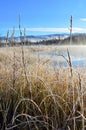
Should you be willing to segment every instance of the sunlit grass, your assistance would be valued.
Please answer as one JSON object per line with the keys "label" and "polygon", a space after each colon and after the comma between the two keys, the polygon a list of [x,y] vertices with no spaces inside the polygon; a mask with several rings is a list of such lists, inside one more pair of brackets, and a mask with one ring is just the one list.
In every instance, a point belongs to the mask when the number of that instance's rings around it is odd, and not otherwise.
{"label": "sunlit grass", "polygon": [[[4,128],[7,130],[11,130],[15,129],[22,130],[58,130],[63,128],[65,130],[85,130],[86,120],[86,100],[85,102],[86,94],[86,75],[85,68],[72,68],[72,73],[70,69],[71,66],[61,68],[59,67],[54,67],[50,66],[49,61],[48,63],[49,60],[45,58],[41,58],[34,54],[39,51],[41,50],[44,51],[48,50],[46,48],[38,49],[39,48],[34,49],[28,48],[16,47],[10,48],[0,48],[0,127],[4,130]],[[70,59],[68,59],[69,61],[70,63]]]}

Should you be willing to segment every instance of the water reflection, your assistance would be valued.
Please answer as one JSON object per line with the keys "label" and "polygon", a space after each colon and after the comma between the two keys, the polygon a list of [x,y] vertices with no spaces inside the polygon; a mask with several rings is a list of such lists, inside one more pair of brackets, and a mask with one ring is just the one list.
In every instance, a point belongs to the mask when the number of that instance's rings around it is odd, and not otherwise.
{"label": "water reflection", "polygon": [[[86,67],[86,60],[77,60],[79,61],[75,60],[77,61],[72,61],[72,66],[75,67]],[[57,66],[62,67],[68,67],[68,65],[66,61],[60,62],[55,61],[51,62],[51,65],[55,67]]]}

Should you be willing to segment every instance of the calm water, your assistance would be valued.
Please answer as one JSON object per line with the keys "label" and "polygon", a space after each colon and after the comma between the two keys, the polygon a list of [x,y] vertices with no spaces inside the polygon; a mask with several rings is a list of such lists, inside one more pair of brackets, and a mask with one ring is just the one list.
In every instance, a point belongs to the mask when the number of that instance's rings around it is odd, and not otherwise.
{"label": "calm water", "polygon": [[71,46],[51,46],[51,49],[47,51],[44,51],[40,52],[42,51],[38,52],[37,56],[38,55],[41,59],[41,57],[44,58],[46,57],[47,58],[51,60],[51,65],[56,66],[68,66],[68,65],[65,59],[69,60],[67,59],[69,59],[68,56],[67,51],[68,49],[71,58],[72,66],[75,67],[79,66],[80,67],[86,66],[86,46],[80,45],[76,46],[75,45]]}

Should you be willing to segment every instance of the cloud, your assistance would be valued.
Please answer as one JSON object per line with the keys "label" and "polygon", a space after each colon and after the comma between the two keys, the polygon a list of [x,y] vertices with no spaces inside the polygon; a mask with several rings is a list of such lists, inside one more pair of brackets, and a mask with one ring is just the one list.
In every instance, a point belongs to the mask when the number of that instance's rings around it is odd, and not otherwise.
{"label": "cloud", "polygon": [[83,21],[86,21],[86,18],[82,18],[79,20]]}
{"label": "cloud", "polygon": [[68,28],[26,28],[26,30],[31,31],[39,31],[42,32],[40,31],[45,32],[68,32]]}
{"label": "cloud", "polygon": [[[26,31],[30,31],[43,32],[57,32],[61,33],[64,32],[68,32],[69,31],[68,28],[26,28],[25,27]],[[14,28],[10,28],[8,29],[12,31],[13,29]],[[18,29],[20,28],[15,28],[16,31],[20,30]],[[24,31],[24,28],[21,28],[21,31]]]}
{"label": "cloud", "polygon": [[75,27],[77,28],[73,28],[73,33],[86,33],[86,28],[79,28]]}
{"label": "cloud", "polygon": [[[37,32],[44,32],[57,33],[70,33],[70,29],[68,28],[26,28],[26,31]],[[74,27],[73,29],[72,27],[72,32],[75,33],[86,33],[86,28],[82,28]],[[13,31],[13,28],[9,28],[9,31]],[[19,28],[15,28],[15,31],[19,31]],[[24,28],[21,28],[21,31],[24,31]]]}

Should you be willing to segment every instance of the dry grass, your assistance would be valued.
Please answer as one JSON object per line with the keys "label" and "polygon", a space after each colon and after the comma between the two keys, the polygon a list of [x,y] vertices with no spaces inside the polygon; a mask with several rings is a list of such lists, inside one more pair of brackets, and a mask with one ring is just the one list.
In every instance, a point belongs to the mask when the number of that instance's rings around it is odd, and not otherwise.
{"label": "dry grass", "polygon": [[[10,48],[12,47],[8,48],[1,48],[0,51],[0,129],[3,130],[57,130],[85,130],[86,124],[86,81],[86,77],[85,68],[82,69],[78,68],[74,69],[71,64],[71,60],[68,51],[68,60],[64,62],[69,62],[69,67],[67,68],[61,68],[57,67],[55,68],[51,67],[48,63],[48,59],[41,59],[33,54],[39,51],[37,47],[36,50],[29,48],[16,47]],[[44,48],[42,48],[42,52],[43,51],[47,50]]]}

